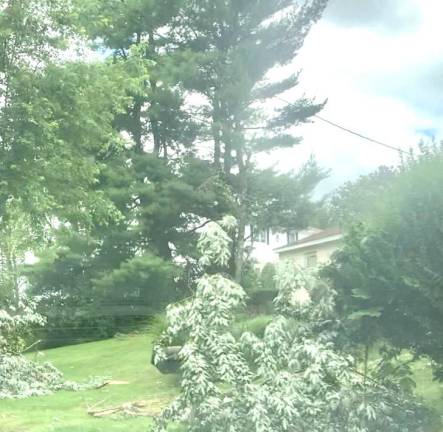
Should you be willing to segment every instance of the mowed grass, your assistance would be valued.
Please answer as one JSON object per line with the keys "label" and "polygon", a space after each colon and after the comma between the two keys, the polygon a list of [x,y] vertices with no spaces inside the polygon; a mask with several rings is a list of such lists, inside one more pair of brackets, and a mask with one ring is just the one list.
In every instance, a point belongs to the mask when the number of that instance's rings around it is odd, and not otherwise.
{"label": "mowed grass", "polygon": [[421,360],[414,363],[412,367],[415,381],[417,386],[416,388],[417,394],[421,396],[425,402],[427,406],[431,408],[440,415],[441,421],[440,427],[436,429],[440,432],[443,432],[443,383],[439,383],[433,380],[433,376],[430,364],[425,360]]}
{"label": "mowed grass", "polygon": [[[147,401],[154,411],[158,411],[163,407],[178,393],[177,378],[172,375],[161,375],[150,363],[151,337],[146,335],[133,335],[109,340],[54,349],[45,351],[42,360],[50,361],[64,373],[67,379],[84,383],[89,377],[98,376],[121,381],[128,381],[127,385],[106,386],[100,389],[76,392],[62,391],[49,396],[37,397],[20,400],[0,400],[0,432],[114,432],[118,431],[147,432],[152,424],[152,419],[144,417],[126,417],[122,416],[99,418],[93,418],[86,412],[90,407],[103,408],[118,406],[126,402],[141,400]],[[413,364],[414,374],[417,384],[417,391],[424,399],[427,405],[433,408],[443,416],[443,385],[433,381],[430,366],[423,360]],[[431,432],[443,432],[443,428],[437,425]]]}
{"label": "mowed grass", "polygon": [[86,413],[89,407],[104,408],[117,406],[123,403],[140,400],[148,401],[153,410],[158,410],[167,405],[177,392],[177,378],[172,375],[162,375],[150,364],[151,338],[145,334],[48,350],[44,352],[43,360],[50,361],[64,373],[67,379],[84,383],[90,376],[99,376],[121,381],[128,381],[128,385],[109,385],[102,388],[76,392],[62,391],[51,395],[20,400],[0,400],[0,432],[111,432],[118,431],[145,432],[149,430],[153,420],[146,417],[95,418]]}

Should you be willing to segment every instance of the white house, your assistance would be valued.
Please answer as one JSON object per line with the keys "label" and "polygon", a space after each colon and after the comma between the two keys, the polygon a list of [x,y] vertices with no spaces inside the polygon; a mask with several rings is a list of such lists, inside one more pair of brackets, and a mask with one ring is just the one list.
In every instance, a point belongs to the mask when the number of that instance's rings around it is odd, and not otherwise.
{"label": "white house", "polygon": [[283,247],[290,245],[322,231],[321,229],[310,227],[304,230],[298,231],[291,231],[287,232],[271,228],[260,230],[256,230],[248,226],[246,232],[246,238],[251,250],[251,257],[257,262],[259,267],[263,267],[267,263],[276,263],[279,259],[279,255],[278,250]]}
{"label": "white house", "polygon": [[304,237],[285,245],[277,247],[274,251],[278,256],[278,260],[292,260],[302,267],[312,267],[321,264],[325,264],[330,261],[331,255],[341,247],[343,240],[343,234],[339,228],[330,228],[322,230],[318,230],[310,235]]}

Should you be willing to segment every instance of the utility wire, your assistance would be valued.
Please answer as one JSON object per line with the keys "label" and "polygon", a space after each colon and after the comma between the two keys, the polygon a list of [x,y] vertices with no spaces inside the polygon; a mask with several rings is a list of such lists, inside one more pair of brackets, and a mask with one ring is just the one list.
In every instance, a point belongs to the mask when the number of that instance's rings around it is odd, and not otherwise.
{"label": "utility wire", "polygon": [[322,117],[318,115],[314,115],[314,117],[330,125],[356,136],[368,141],[379,145],[392,150],[396,151],[400,153],[407,154],[409,155],[409,152],[402,149],[380,141],[374,139],[352,130],[333,122]]}
{"label": "utility wire", "polygon": [[[396,151],[400,153],[409,155],[409,152],[397,147],[380,141],[367,136],[360,133],[352,130],[337,123],[331,121],[323,117],[318,115],[314,115],[313,117],[328,124],[341,130],[365,140],[392,150]],[[276,98],[290,106],[294,106],[294,104],[282,98],[277,96]]]}

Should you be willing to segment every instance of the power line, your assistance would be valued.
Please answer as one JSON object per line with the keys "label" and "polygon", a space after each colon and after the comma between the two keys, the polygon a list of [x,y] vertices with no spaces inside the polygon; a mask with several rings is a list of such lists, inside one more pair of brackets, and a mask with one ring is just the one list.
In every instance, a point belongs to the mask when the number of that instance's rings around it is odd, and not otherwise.
{"label": "power line", "polygon": [[[410,153],[400,148],[380,141],[350,129],[323,117],[318,115],[314,115],[315,118],[326,123],[343,131],[358,137],[365,140],[392,150],[396,151],[400,153],[406,154]],[[294,104],[282,98],[277,96],[276,98],[280,100],[290,106],[294,106]]]}
{"label": "power line", "polygon": [[379,145],[392,150],[405,154],[409,154],[408,152],[398,147],[393,146],[389,144],[379,141],[352,130],[333,122],[322,117],[318,115],[314,115],[314,117],[330,125],[340,129],[346,132],[361,138],[368,141]]}

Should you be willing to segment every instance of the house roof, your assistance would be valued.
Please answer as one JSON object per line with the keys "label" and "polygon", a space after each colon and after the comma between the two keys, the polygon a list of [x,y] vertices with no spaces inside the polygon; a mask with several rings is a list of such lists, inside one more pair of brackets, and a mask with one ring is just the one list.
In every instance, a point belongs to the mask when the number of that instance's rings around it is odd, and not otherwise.
{"label": "house roof", "polygon": [[339,227],[334,227],[332,228],[328,228],[320,231],[302,239],[284,246],[274,249],[277,253],[289,251],[320,244],[327,243],[333,241],[340,240],[343,236],[342,232]]}

